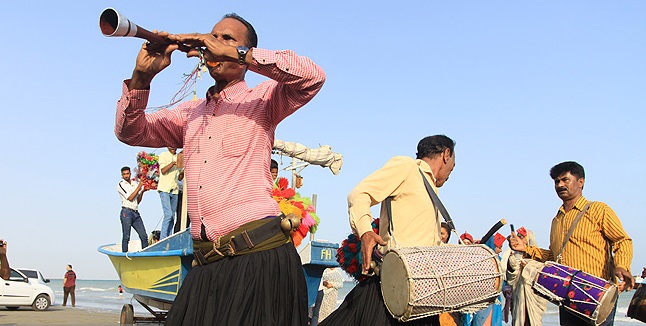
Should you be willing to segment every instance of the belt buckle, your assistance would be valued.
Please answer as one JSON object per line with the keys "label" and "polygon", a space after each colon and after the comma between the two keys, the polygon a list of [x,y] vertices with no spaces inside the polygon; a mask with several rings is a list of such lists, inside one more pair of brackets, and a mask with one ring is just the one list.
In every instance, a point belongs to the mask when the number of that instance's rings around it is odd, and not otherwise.
{"label": "belt buckle", "polygon": [[241,234],[242,237],[246,244],[249,249],[253,248],[255,245],[251,240],[248,234],[247,230],[244,230]]}

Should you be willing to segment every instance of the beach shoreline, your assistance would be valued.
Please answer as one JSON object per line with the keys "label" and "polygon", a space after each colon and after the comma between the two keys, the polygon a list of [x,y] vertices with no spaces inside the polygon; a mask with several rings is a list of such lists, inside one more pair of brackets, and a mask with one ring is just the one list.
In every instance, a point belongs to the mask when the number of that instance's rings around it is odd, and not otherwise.
{"label": "beach shoreline", "polygon": [[120,322],[120,312],[99,312],[87,309],[57,306],[53,306],[45,311],[35,311],[28,307],[22,307],[17,310],[9,310],[5,307],[0,307],[0,325],[96,325],[100,326],[105,325],[118,325]]}

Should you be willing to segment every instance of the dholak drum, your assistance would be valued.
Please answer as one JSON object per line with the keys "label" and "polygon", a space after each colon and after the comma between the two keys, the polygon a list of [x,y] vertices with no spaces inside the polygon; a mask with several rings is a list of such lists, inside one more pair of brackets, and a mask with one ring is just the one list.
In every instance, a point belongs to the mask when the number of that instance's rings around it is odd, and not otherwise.
{"label": "dholak drum", "polygon": [[472,312],[483,308],[494,301],[501,292],[503,282],[501,266],[496,254],[485,245],[442,245],[444,246],[422,247],[394,248],[385,255],[380,269],[381,289],[385,305],[394,318],[402,322],[439,314],[447,311]]}
{"label": "dholak drum", "polygon": [[640,286],[636,289],[634,294],[629,305],[627,312],[627,316],[641,321],[646,323],[646,284],[640,284]]}
{"label": "dholak drum", "polygon": [[608,281],[573,268],[553,262],[547,262],[543,268],[537,274],[533,287],[537,292],[552,302],[559,305],[572,312],[583,319],[598,325],[605,321],[613,309],[618,296],[618,291],[616,286]]}

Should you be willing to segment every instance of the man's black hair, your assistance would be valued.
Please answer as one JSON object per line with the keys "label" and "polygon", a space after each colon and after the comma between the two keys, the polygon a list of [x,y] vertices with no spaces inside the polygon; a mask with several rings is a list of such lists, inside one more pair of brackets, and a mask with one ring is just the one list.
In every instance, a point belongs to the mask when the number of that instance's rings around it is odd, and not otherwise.
{"label": "man's black hair", "polygon": [[443,221],[442,223],[441,221],[441,227],[445,229],[446,230],[448,235],[447,239],[447,243],[450,239],[451,235],[451,231],[447,223]]}
{"label": "man's black hair", "polygon": [[585,178],[585,173],[584,169],[581,165],[576,162],[572,161],[567,161],[558,164],[554,166],[550,169],[550,176],[553,180],[557,178],[563,174],[569,172],[578,179]]}
{"label": "man's black hair", "polygon": [[250,48],[254,48],[257,47],[258,41],[258,37],[254,28],[250,23],[236,13],[229,13],[224,16],[223,19],[228,18],[236,19],[237,20],[246,26],[247,30],[247,41],[245,45]]}
{"label": "man's black hair", "polygon": [[276,168],[277,170],[278,168],[278,164],[276,160],[272,159],[271,158],[271,162],[270,169]]}
{"label": "man's black hair", "polygon": [[426,157],[433,158],[443,152],[448,148],[450,151],[450,155],[452,156],[454,152],[455,142],[447,136],[443,135],[436,135],[432,136],[428,136],[424,138],[418,143],[417,150],[416,158],[419,159]]}
{"label": "man's black hair", "polygon": [[121,168],[121,172],[128,171],[130,171],[130,167],[126,166],[125,166]]}

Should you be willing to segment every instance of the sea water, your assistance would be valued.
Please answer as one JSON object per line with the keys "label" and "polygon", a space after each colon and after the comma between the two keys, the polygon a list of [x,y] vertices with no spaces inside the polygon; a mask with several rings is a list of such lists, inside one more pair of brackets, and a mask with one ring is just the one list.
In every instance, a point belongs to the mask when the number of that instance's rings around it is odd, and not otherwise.
{"label": "sea water", "polygon": [[[135,312],[135,316],[151,317],[150,313],[133,298],[132,294],[125,292],[121,295],[117,292],[120,284],[118,280],[76,280],[76,309],[82,309],[100,312],[120,312],[122,308],[125,304],[132,304]],[[619,297],[614,326],[638,325],[642,322],[626,316],[627,309],[634,291],[622,293]],[[550,326],[558,326],[558,306],[548,303],[547,310],[543,317],[543,325]],[[62,279],[53,279],[48,285],[54,290],[56,297],[54,304],[56,306],[62,305],[63,299]],[[344,298],[352,289],[356,284],[351,281],[344,282],[344,286],[339,290],[339,295],[337,301],[340,305]],[[69,297],[68,298],[68,306],[72,305]]]}

